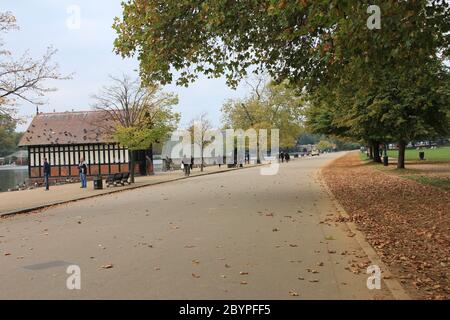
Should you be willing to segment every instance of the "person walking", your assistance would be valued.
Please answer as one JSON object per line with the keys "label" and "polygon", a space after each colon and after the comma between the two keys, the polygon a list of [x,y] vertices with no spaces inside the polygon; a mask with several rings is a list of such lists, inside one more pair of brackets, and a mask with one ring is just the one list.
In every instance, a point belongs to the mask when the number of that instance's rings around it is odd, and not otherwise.
{"label": "person walking", "polygon": [[78,166],[80,178],[81,184],[81,188],[87,188],[87,180],[86,176],[87,172],[87,166],[85,162],[83,157],[81,157],[80,162]]}
{"label": "person walking", "polygon": [[165,158],[165,171],[170,171],[170,165],[171,161],[169,157],[167,155]]}
{"label": "person walking", "polygon": [[48,191],[49,189],[49,180],[50,172],[51,170],[50,165],[47,160],[47,158],[44,158],[44,163],[43,167],[44,173],[44,177],[45,191]]}
{"label": "person walking", "polygon": [[190,170],[191,166],[190,161],[186,156],[187,155],[184,155],[182,161],[184,172],[185,176],[189,176],[190,174]]}

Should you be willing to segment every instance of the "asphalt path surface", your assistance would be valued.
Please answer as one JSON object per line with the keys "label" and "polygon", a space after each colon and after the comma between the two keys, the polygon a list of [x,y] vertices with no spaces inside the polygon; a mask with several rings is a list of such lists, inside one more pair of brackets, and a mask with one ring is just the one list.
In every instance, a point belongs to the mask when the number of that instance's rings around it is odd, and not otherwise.
{"label": "asphalt path surface", "polygon": [[[370,263],[355,239],[350,236],[345,224],[332,222],[337,215],[336,209],[316,178],[317,170],[340,154],[330,154],[281,164],[278,174],[269,176],[262,175],[258,167],[192,178],[61,205],[39,212],[8,217],[0,220],[0,299],[265,299],[391,299],[390,293],[382,286],[382,290],[368,290],[366,283],[368,276],[363,268]],[[68,290],[67,285],[67,268],[74,265],[79,267],[81,290]],[[69,285],[78,283],[72,276]],[[351,266],[362,265],[357,272]]]}

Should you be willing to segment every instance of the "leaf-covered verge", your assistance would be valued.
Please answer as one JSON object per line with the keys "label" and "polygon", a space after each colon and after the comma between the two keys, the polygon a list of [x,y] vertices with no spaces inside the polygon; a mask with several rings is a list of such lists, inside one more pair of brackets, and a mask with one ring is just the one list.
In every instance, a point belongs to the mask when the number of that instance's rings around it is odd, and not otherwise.
{"label": "leaf-covered verge", "polygon": [[369,242],[412,297],[422,299],[450,299],[449,265],[450,261],[450,194],[448,190],[420,183],[389,172],[378,170],[373,166],[363,162],[356,153],[350,153],[345,156],[336,160],[322,171],[323,177],[332,192],[348,213],[351,219],[365,235],[367,241]]}

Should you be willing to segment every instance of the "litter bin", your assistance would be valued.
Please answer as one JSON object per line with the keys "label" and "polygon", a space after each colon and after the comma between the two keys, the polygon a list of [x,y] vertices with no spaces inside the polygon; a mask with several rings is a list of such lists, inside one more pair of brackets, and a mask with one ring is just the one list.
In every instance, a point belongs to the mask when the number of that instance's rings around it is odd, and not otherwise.
{"label": "litter bin", "polygon": [[425,160],[425,156],[424,158],[425,153],[422,151],[420,152],[419,153],[419,159],[421,160]]}
{"label": "litter bin", "polygon": [[94,177],[93,182],[94,186],[94,190],[99,190],[103,189],[103,181],[101,176],[96,176],[98,177]]}
{"label": "litter bin", "polygon": [[389,164],[388,160],[388,156],[384,156],[383,158],[383,162],[384,166],[388,166],[388,162]]}

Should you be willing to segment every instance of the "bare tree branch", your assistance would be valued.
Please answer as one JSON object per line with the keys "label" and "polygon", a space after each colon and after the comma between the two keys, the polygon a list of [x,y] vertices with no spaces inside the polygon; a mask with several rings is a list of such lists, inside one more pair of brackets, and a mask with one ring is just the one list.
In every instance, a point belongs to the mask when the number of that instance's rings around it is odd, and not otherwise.
{"label": "bare tree branch", "polygon": [[[72,75],[65,76],[61,76],[59,72],[59,66],[51,61],[57,51],[55,48],[49,47],[44,55],[39,59],[34,59],[30,57],[28,51],[24,53],[21,57],[14,59],[9,51],[2,49],[4,45],[0,37],[0,114],[9,115],[13,114],[17,111],[16,106],[18,101],[25,101],[35,105],[39,105],[45,103],[42,99],[47,93],[56,91],[56,88],[48,87],[45,83],[50,80],[65,80],[70,79]],[[0,32],[7,32],[18,28],[15,17],[10,12],[0,12]]]}
{"label": "bare tree branch", "polygon": [[244,79],[245,84],[251,89],[251,93],[253,97],[255,97],[258,101],[262,100],[264,94],[265,94],[266,90],[266,86],[269,81],[269,77],[267,73],[259,73],[257,74],[253,74],[251,78],[248,77]]}
{"label": "bare tree branch", "polygon": [[[166,106],[171,106],[177,103],[177,98],[170,94],[161,93],[159,86],[152,86],[142,87],[139,79],[133,79],[123,74],[121,78],[110,76],[111,84],[102,88],[98,94],[91,96],[95,101],[93,108],[104,112],[106,117],[122,127],[144,127],[151,128],[157,124],[157,119]],[[115,133],[115,126],[106,125],[104,132],[111,135]]]}

